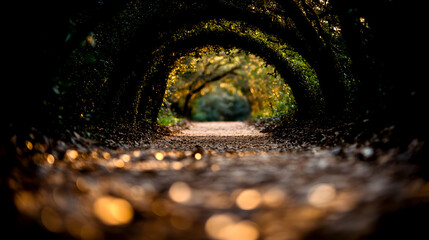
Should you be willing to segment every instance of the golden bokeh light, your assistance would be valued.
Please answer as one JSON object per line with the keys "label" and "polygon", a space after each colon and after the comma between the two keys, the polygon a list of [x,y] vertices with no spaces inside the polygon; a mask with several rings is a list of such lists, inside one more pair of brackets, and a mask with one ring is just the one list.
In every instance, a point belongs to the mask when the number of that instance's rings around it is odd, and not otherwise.
{"label": "golden bokeh light", "polygon": [[44,227],[49,231],[58,233],[63,231],[63,223],[62,216],[55,210],[49,207],[44,207],[41,212],[41,221]]}
{"label": "golden bokeh light", "polygon": [[200,153],[195,153],[194,157],[195,157],[196,160],[201,160],[202,158],[202,154]]}
{"label": "golden bokeh light", "polygon": [[171,162],[171,167],[176,170],[179,170],[183,168],[183,163],[181,162],[173,162],[172,164]]}
{"label": "golden bokeh light", "polygon": [[39,202],[35,195],[30,192],[26,191],[19,191],[21,192],[17,192],[14,196],[14,201],[15,205],[19,211],[25,214],[30,216],[34,216],[38,214],[40,208],[39,207]]}
{"label": "golden bokeh light", "polygon": [[211,216],[206,222],[205,227],[206,233],[211,237],[217,239],[221,239],[225,238],[224,231],[227,227],[232,225],[235,224],[236,220],[234,215],[228,214],[218,214]]}
{"label": "golden bokeh light", "polygon": [[131,160],[131,156],[127,154],[123,154],[120,156],[120,160],[122,160],[124,162],[129,162]]}
{"label": "golden bokeh light", "polygon": [[111,154],[108,152],[103,152],[102,155],[105,160],[106,158],[106,160],[111,158]]}
{"label": "golden bokeh light", "polygon": [[47,162],[52,165],[53,163],[54,165],[55,160],[54,156],[52,154],[48,154],[46,158]]}
{"label": "golden bokeh light", "polygon": [[223,239],[228,240],[254,240],[258,239],[259,235],[259,231],[256,224],[250,221],[243,221],[227,226],[227,227],[224,231],[224,235],[225,235]]}
{"label": "golden bokeh light", "polygon": [[164,159],[164,154],[160,152],[158,152],[155,154],[155,158],[159,161],[160,161]]}
{"label": "golden bokeh light", "polygon": [[125,165],[124,161],[120,159],[116,159],[114,162],[115,167],[119,168],[123,168]]}
{"label": "golden bokeh light", "polygon": [[307,198],[309,203],[314,206],[317,207],[324,207],[329,206],[331,202],[335,199],[336,195],[336,191],[334,187],[332,185],[328,184],[318,184],[309,191]]}
{"label": "golden bokeh light", "polygon": [[92,151],[90,154],[91,157],[95,159],[99,158],[98,157],[98,153],[96,151]]}
{"label": "golden bokeh light", "polygon": [[251,210],[256,208],[260,205],[262,201],[262,197],[258,190],[254,189],[247,189],[240,192],[236,199],[236,203],[238,207],[244,210]]}
{"label": "golden bokeh light", "polygon": [[183,203],[188,202],[191,198],[192,194],[192,190],[189,186],[189,185],[183,182],[176,182],[170,187],[169,191],[169,195],[172,200],[179,203]]}
{"label": "golden bokeh light", "polygon": [[284,203],[286,199],[286,194],[281,190],[277,188],[272,188],[264,192],[262,199],[264,204],[270,207],[277,207]]}
{"label": "golden bokeh light", "polygon": [[138,150],[133,150],[132,153],[134,157],[140,157],[142,155],[142,151]]}
{"label": "golden bokeh light", "polygon": [[30,141],[26,140],[28,141],[25,141],[25,146],[26,144],[27,149],[31,151],[33,149],[33,145]]}
{"label": "golden bokeh light", "polygon": [[87,181],[82,177],[78,177],[75,183],[77,188],[78,189],[83,192],[85,192],[89,190],[89,185]]}
{"label": "golden bokeh light", "polygon": [[66,155],[69,160],[75,160],[79,155],[79,153],[75,150],[67,150]]}
{"label": "golden bokeh light", "polygon": [[259,235],[259,231],[257,225],[250,221],[239,221],[235,215],[229,214],[217,214],[210,217],[207,221],[205,225],[205,229],[207,234],[212,238],[216,239],[229,240],[253,240],[258,239]]}
{"label": "golden bokeh light", "polygon": [[127,200],[119,198],[108,196],[104,196],[99,198],[94,202],[93,207],[93,212],[104,224],[109,225],[123,225],[129,223],[133,219],[134,213],[133,209],[131,205]]}

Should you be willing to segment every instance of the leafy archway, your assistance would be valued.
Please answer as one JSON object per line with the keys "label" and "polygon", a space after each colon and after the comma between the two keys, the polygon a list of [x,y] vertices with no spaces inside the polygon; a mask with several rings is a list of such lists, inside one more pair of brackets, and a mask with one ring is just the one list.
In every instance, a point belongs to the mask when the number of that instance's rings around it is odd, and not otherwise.
{"label": "leafy archway", "polygon": [[[225,48],[237,47],[255,54],[261,57],[269,64],[274,65],[279,73],[291,87],[302,116],[307,116],[316,109],[312,109],[312,107],[320,105],[315,103],[316,99],[313,97],[312,93],[308,88],[307,83],[303,75],[295,69],[278,53],[262,43],[250,37],[242,36],[229,32],[214,31],[210,32],[204,32],[199,34],[174,43],[166,48],[165,52],[159,54],[162,58],[157,65],[153,67],[154,71],[149,76],[154,80],[150,81],[146,80],[150,85],[145,87],[146,93],[143,87],[140,92],[139,109],[136,111],[141,114],[144,113],[144,118],[156,119],[157,111],[161,105],[166,86],[166,82],[168,75],[177,59],[198,47],[203,47],[209,45],[221,46]],[[152,95],[154,88],[159,91],[156,95]],[[130,93],[125,95],[132,96]],[[151,102],[151,104],[146,103]]]}
{"label": "leafy archway", "polygon": [[[136,107],[136,94],[127,94],[143,87],[148,95],[153,66],[159,64],[155,62],[153,54],[179,38],[199,39],[188,35],[190,28],[201,28],[202,24],[212,21],[229,23],[225,30],[230,31],[230,26],[237,29],[231,32],[249,36],[249,28],[258,29],[266,38],[255,38],[263,44],[282,46],[286,44],[303,57],[317,74],[322,94],[327,106],[326,113],[340,113],[346,104],[348,113],[388,120],[400,119],[404,123],[411,119],[426,119],[423,115],[415,114],[425,98],[420,89],[424,89],[418,73],[425,67],[421,64],[416,68],[411,61],[405,63],[402,59],[410,59],[413,53],[419,53],[425,50],[425,36],[407,37],[419,33],[427,17],[423,13],[428,6],[423,2],[381,1],[374,3],[367,1],[343,1],[274,0],[252,1],[219,0],[207,1],[149,1],[141,0],[107,1],[66,1],[61,4],[48,2],[38,6],[34,3],[24,14],[30,24],[22,28],[15,28],[20,32],[15,39],[19,50],[30,52],[26,66],[29,70],[25,74],[25,85],[17,81],[8,95],[20,96],[16,103],[7,110],[13,112],[15,108],[25,109],[29,101],[33,102],[36,107],[10,115],[6,121],[26,125],[24,119],[37,115],[35,121],[42,125],[67,123],[73,126],[83,123],[93,124],[100,119],[107,119],[116,115],[113,109],[119,109],[132,115]],[[80,76],[70,77],[58,73],[78,66],[69,63],[77,59],[86,64]],[[402,118],[396,109],[405,109],[415,117]],[[414,13],[410,19],[396,18],[404,13]],[[83,80],[79,78],[91,78],[88,73],[97,73],[90,76],[101,79],[96,81]],[[15,62],[22,62],[19,58],[22,54],[11,54]],[[90,42],[83,47],[82,41],[95,40],[95,48]],[[401,102],[402,90],[406,91],[406,100]],[[403,79],[411,79],[404,89]],[[28,45],[28,36],[41,36],[32,38],[32,42]],[[36,87],[43,90],[39,93],[33,93]],[[78,101],[74,93],[78,93],[82,101]],[[32,81],[36,75],[42,81]],[[417,71],[403,71],[410,68]],[[274,49],[281,53],[284,49]],[[393,34],[398,30],[400,34]]]}
{"label": "leafy archway", "polygon": [[211,120],[230,120],[235,119],[242,120],[251,114],[253,118],[258,117],[273,117],[293,114],[296,110],[296,104],[290,88],[276,71],[274,67],[268,64],[259,57],[239,49],[216,49],[212,47],[203,48],[182,57],[175,63],[175,67],[169,76],[166,93],[161,114],[157,119],[162,121],[170,119],[174,120],[174,116],[190,118],[200,121],[204,119]]}
{"label": "leafy archway", "polygon": [[[348,236],[364,237],[421,235],[421,224],[411,221],[392,233],[390,221],[379,223],[383,231],[372,236],[359,225],[349,224],[374,211],[367,219],[377,219],[380,213],[398,210],[396,203],[403,202],[414,213],[428,208],[415,208],[415,201],[427,196],[425,180],[414,178],[422,172],[427,180],[429,167],[427,142],[429,121],[426,112],[428,97],[422,76],[427,76],[428,34],[421,29],[427,29],[429,5],[422,0],[204,0],[50,0],[30,3],[18,1],[16,11],[18,26],[10,24],[5,31],[13,37],[4,46],[13,52],[6,57],[15,65],[5,75],[12,87],[1,88],[5,112],[2,116],[0,147],[2,204],[5,208],[6,229],[19,237],[33,237],[48,230],[42,237],[91,238],[98,239],[124,237],[134,233],[155,238],[188,237],[195,231],[220,239],[218,227],[208,230],[219,221],[232,223],[222,231],[237,234],[237,228],[250,230],[253,239],[283,236],[312,239]],[[163,100],[168,78],[177,60],[207,46],[226,49],[237,48],[260,57],[275,68],[291,88],[299,107],[297,124],[276,125],[268,142],[256,136],[257,151],[268,149],[282,152],[250,158],[234,152],[241,162],[208,154],[202,159],[205,150],[214,149],[212,134],[202,146],[189,138],[183,149],[181,139],[156,135],[157,125],[153,123]],[[101,131],[102,148],[80,135],[94,138],[93,129]],[[312,88],[306,78],[308,71],[317,77],[320,93]],[[159,150],[143,150],[155,138],[162,139]],[[128,215],[120,221],[110,213],[119,207]],[[251,209],[240,204],[242,198],[258,200]],[[316,111],[333,118],[311,118]],[[175,193],[186,193],[186,199],[174,197]],[[222,151],[231,157],[227,143]],[[310,235],[297,234],[308,227]],[[137,151],[127,150],[132,144],[139,147]],[[21,230],[28,217],[28,223],[28,231]],[[182,154],[169,151],[186,149]],[[277,145],[273,140],[287,140]],[[398,218],[409,211],[399,211]],[[297,59],[306,63],[297,66]],[[404,181],[393,180],[412,176]]]}
{"label": "leafy archway", "polygon": [[[140,95],[131,92],[142,88],[143,82],[148,83],[148,75],[153,75],[153,65],[172,65],[161,60],[154,60],[151,53],[164,51],[165,45],[170,45],[170,50],[176,48],[179,52],[187,37],[189,42],[195,42],[203,45],[205,35],[209,34],[210,28],[198,33],[192,32],[192,28],[202,27],[201,22],[211,19],[223,19],[243,21],[246,26],[251,28],[260,27],[263,32],[274,34],[276,41],[286,42],[304,56],[317,73],[324,98],[327,103],[327,110],[331,113],[340,112],[344,104],[344,87],[338,70],[333,56],[328,50],[329,46],[317,41],[317,35],[307,33],[309,29],[308,23],[304,23],[301,15],[299,15],[296,8],[288,13],[289,22],[273,21],[272,16],[248,9],[242,5],[226,4],[215,1],[200,5],[198,4],[175,11],[173,15],[163,15],[155,17],[155,25],[149,27],[145,25],[140,26],[131,45],[127,47],[123,54],[124,58],[120,58],[118,70],[110,77],[114,80],[112,89],[117,89],[121,84],[122,79],[130,73],[137,75],[140,80],[131,80],[124,100],[117,100],[117,102],[123,102],[134,109],[137,103],[141,105],[156,98],[148,92],[143,93],[151,99],[145,100],[136,100],[133,96]],[[229,34],[237,34],[238,42],[247,37],[245,27],[235,24],[241,28],[235,31],[225,30]],[[214,37],[216,41],[210,39],[208,44],[229,45],[220,37]],[[154,114],[146,115],[147,109],[139,109],[138,113],[144,113],[144,118],[153,119]],[[253,44],[270,44],[265,40],[256,38]],[[305,90],[297,89],[306,87],[295,87],[299,95],[304,95]],[[153,89],[162,89],[162,86],[158,85],[154,87],[146,87],[146,91]],[[257,48],[248,42],[239,44],[248,44],[243,48]],[[286,68],[290,73],[290,67],[279,66],[281,69]],[[182,29],[185,26],[191,26],[191,30]],[[159,108],[159,102],[148,107],[155,106]],[[234,23],[226,22],[234,28]],[[302,109],[306,108],[303,100]],[[115,93],[109,95],[117,97]],[[122,105],[116,108],[123,109]],[[274,57],[268,57],[275,61]],[[144,69],[138,69],[145,65]],[[165,77],[156,76],[160,79]],[[301,35],[300,31],[306,33]],[[220,32],[218,28],[215,32]],[[263,54],[263,50],[258,53]],[[179,37],[176,36],[179,31]],[[226,37],[230,39],[235,37]]]}

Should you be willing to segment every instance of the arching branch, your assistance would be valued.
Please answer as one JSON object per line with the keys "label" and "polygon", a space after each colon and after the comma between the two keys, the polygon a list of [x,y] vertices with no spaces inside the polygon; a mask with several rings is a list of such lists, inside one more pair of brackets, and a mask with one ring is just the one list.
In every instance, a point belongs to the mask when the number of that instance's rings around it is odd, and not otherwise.
{"label": "arching branch", "polygon": [[[312,107],[316,105],[303,77],[300,73],[295,71],[286,60],[278,53],[261,42],[249,36],[244,36],[234,33],[223,31],[206,31],[173,43],[167,46],[162,54],[157,67],[159,74],[153,76],[151,82],[159,87],[162,81],[165,92],[166,79],[169,66],[173,65],[175,60],[196,48],[211,45],[220,46],[226,48],[236,47],[255,54],[261,57],[269,64],[274,65],[280,74],[290,86],[299,107],[299,114],[304,117],[310,115]],[[140,104],[138,112],[147,112],[147,108],[144,104]],[[157,101],[157,105],[161,105],[162,97]],[[158,113],[151,113],[156,115]]]}
{"label": "arching branch", "polygon": [[[212,19],[226,19],[232,21],[241,21],[258,28],[265,33],[275,35],[277,38],[293,47],[298,53],[302,55],[315,70],[319,80],[322,92],[326,101],[327,108],[331,113],[340,112],[344,104],[344,88],[342,80],[341,73],[338,69],[334,54],[325,47],[315,31],[300,10],[297,5],[286,0],[283,4],[284,8],[288,7],[287,13],[289,18],[294,20],[299,31],[288,26],[272,20],[271,16],[259,13],[251,12],[247,10],[224,5],[216,1],[210,1],[205,5],[199,5],[195,8],[190,7],[171,16],[164,15],[155,17],[155,21],[151,21],[153,26],[142,25],[133,42],[125,52],[119,62],[123,67],[125,74],[133,69],[140,69],[139,71],[147,71],[150,69],[141,70],[141,66],[152,66],[157,63],[153,62],[152,53],[163,47],[171,42],[173,37],[178,31],[186,26],[191,26]],[[114,81],[112,89],[115,89],[118,84],[116,79],[121,79],[121,72],[117,76],[112,77]],[[130,84],[130,89],[135,89],[139,84],[135,82]],[[127,97],[129,106],[133,99]],[[212,40],[210,44],[217,45]],[[159,38],[161,32],[163,37]]]}
{"label": "arching branch", "polygon": [[190,104],[191,99],[209,84],[220,80],[231,74],[234,74],[235,71],[241,67],[239,66],[234,66],[234,67],[222,73],[215,76],[202,76],[200,77],[205,78],[202,83],[197,86],[194,86],[199,83],[198,81],[192,82],[194,83],[189,86],[189,91],[187,95],[185,97],[185,101],[183,107],[183,115],[189,118],[191,113],[191,109]]}

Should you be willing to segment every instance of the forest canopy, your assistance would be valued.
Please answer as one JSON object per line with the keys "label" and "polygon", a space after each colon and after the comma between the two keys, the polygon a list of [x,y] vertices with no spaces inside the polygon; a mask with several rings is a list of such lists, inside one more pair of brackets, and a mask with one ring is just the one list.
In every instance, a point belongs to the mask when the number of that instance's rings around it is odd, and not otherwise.
{"label": "forest canopy", "polygon": [[[146,122],[156,122],[160,110],[170,106],[177,115],[190,116],[194,110],[204,105],[204,101],[216,95],[224,95],[244,105],[248,104],[252,116],[286,115],[293,113],[300,119],[322,116],[355,119],[373,119],[377,122],[406,125],[411,121],[417,121],[416,127],[426,121],[421,103],[426,100],[422,78],[427,61],[417,57],[427,55],[427,36],[423,33],[428,21],[426,1],[384,0],[375,1],[307,0],[262,0],[254,1],[216,0],[200,1],[93,0],[87,1],[47,1],[43,3],[28,3],[25,8],[19,8],[23,20],[18,28],[10,26],[15,52],[9,55],[10,62],[19,63],[9,69],[14,77],[10,87],[3,95],[2,103],[14,98],[12,104],[5,105],[8,126],[36,126],[43,128],[50,126],[62,126],[76,130],[86,130],[105,123],[137,126]],[[227,66],[236,68],[220,80],[209,84],[191,98],[187,110],[183,113],[186,94],[181,89],[180,84],[189,89],[192,80],[182,81],[178,79],[197,77],[210,61],[221,57],[226,64],[218,69],[219,76],[228,71]],[[230,59],[240,59],[240,67],[230,64]],[[250,98],[256,96],[270,96],[264,100]],[[204,54],[194,54],[204,48]],[[251,95],[250,89],[260,92]],[[174,87],[172,83],[173,77],[177,78]],[[27,108],[29,101],[33,107]],[[230,50],[228,57],[224,56]]]}

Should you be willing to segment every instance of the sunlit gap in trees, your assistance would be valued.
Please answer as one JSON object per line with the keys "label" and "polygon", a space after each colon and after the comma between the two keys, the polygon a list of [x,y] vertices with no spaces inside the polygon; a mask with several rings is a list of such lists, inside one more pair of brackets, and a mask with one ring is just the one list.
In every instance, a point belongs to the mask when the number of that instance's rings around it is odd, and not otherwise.
{"label": "sunlit gap in trees", "polygon": [[174,123],[179,117],[195,121],[242,121],[250,118],[271,117],[292,114],[296,109],[296,104],[290,88],[272,66],[267,64],[264,60],[254,55],[238,49],[229,49],[206,47],[198,50],[189,55],[181,57],[176,63],[169,76],[168,83],[163,105],[157,121],[163,124]]}

